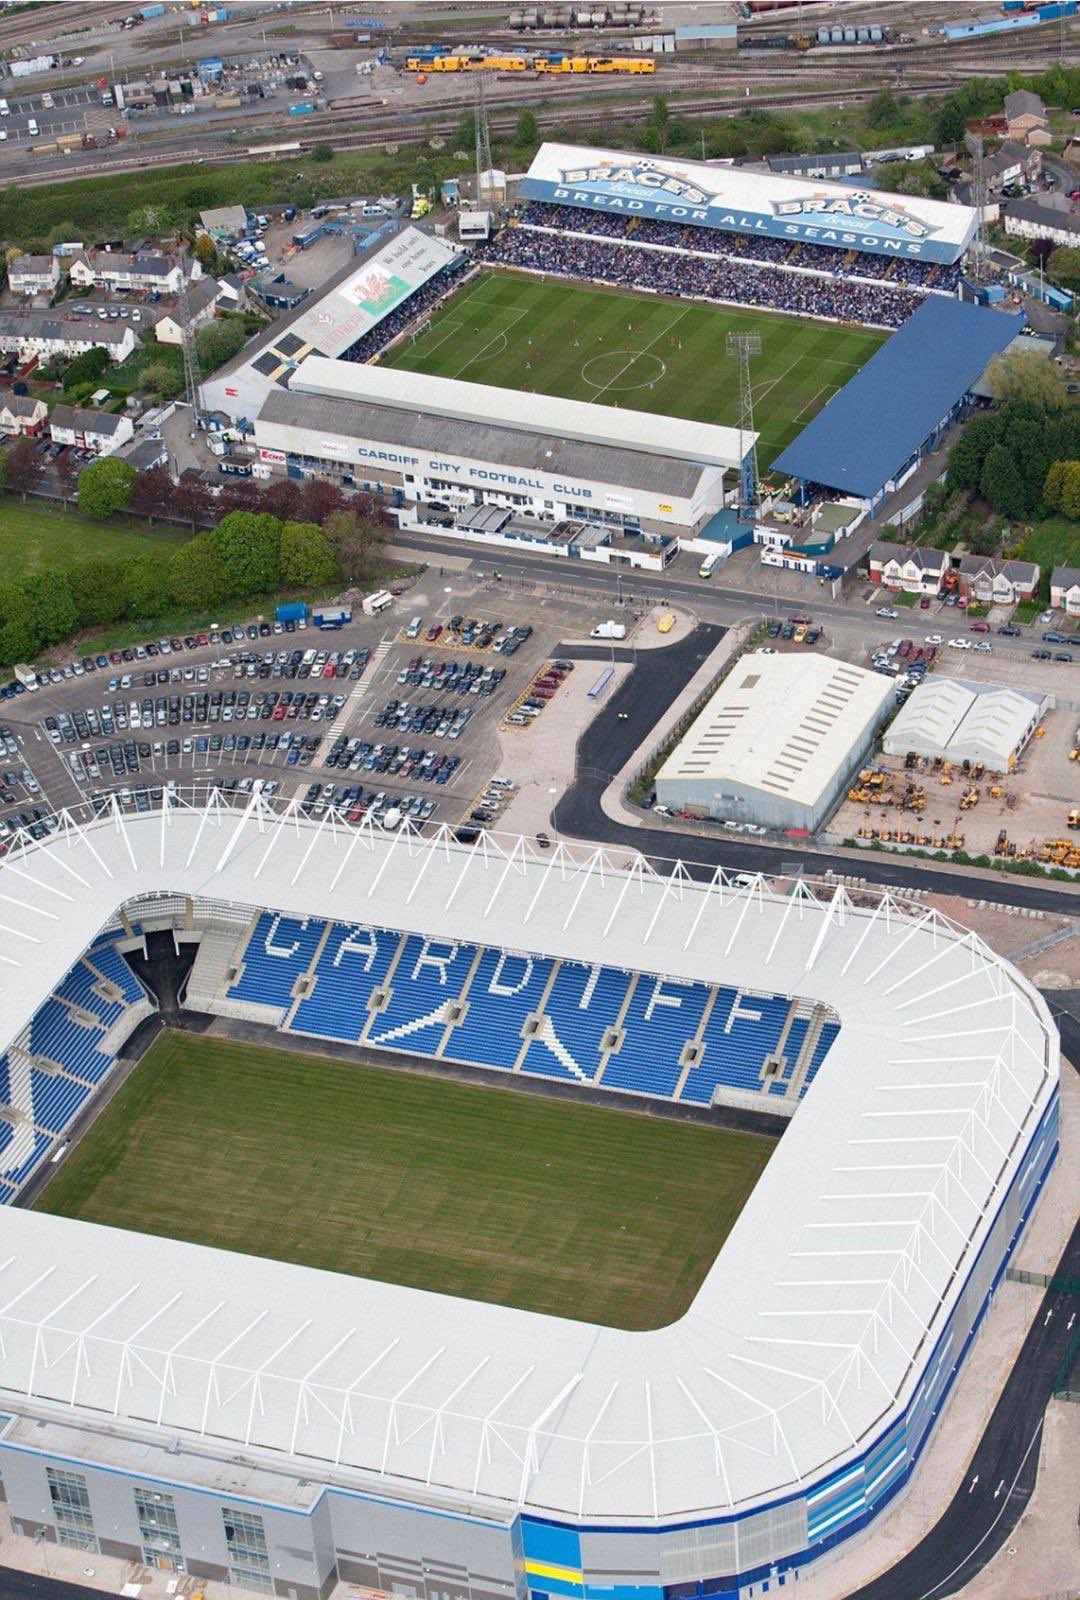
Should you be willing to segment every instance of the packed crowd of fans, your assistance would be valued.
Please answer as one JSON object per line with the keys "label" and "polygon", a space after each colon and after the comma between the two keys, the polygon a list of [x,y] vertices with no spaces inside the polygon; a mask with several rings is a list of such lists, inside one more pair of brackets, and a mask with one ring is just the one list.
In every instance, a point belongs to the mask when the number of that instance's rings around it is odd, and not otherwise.
{"label": "packed crowd of fans", "polygon": [[848,251],[819,244],[764,235],[731,233],[701,226],[541,202],[529,202],[519,215],[520,226],[570,231],[637,244],[648,244],[724,257],[751,259],[824,272],[836,277],[872,279],[906,287],[954,291],[960,275],[959,264],[946,266],[894,255],[877,255],[863,251]]}
{"label": "packed crowd of fans", "polygon": [[709,257],[643,250],[608,239],[594,241],[517,226],[503,229],[496,238],[476,248],[477,259],[496,265],[509,265],[573,278],[597,280],[629,289],[647,288],[666,294],[757,306],[797,314],[897,328],[919,307],[924,297],[908,288],[836,277],[820,277],[776,267],[746,267],[728,256]]}
{"label": "packed crowd of fans", "polygon": [[455,286],[460,271],[470,263],[468,255],[461,255],[445,266],[404,300],[343,353],[341,359],[362,364],[369,361],[422,316],[433,309]]}

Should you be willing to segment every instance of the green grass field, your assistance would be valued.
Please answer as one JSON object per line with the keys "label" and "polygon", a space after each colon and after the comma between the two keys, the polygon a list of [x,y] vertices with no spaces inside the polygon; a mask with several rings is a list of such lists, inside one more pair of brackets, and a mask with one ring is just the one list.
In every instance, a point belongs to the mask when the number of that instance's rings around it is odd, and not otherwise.
{"label": "green grass field", "polygon": [[585,1107],[499,1088],[167,1031],[63,1164],[37,1203],[37,1209],[74,1218],[600,1323],[638,1329],[663,1326],[684,1312],[767,1161],[774,1144],[767,1138],[606,1108]]}
{"label": "green grass field", "polygon": [[883,342],[885,335],[767,313],[726,308],[490,271],[471,281],[441,307],[424,331],[383,358],[388,366],[732,426],[739,422],[737,368],[725,349],[730,331],[759,333],[763,347],[752,368],[759,465],[762,471]]}
{"label": "green grass field", "polygon": [[51,568],[67,569],[77,561],[96,559],[120,559],[159,552],[164,555],[191,537],[189,529],[169,524],[158,525],[96,521],[83,517],[74,507],[67,512],[51,509],[31,500],[24,504],[10,494],[0,501],[0,567],[6,577],[21,577]]}

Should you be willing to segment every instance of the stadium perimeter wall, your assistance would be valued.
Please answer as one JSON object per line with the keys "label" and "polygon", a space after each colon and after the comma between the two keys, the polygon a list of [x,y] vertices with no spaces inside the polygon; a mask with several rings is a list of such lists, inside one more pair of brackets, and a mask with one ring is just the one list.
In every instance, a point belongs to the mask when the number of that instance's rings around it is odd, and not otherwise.
{"label": "stadium perimeter wall", "polygon": [[[169,1497],[188,1574],[303,1600],[328,1594],[337,1578],[423,1600],[548,1600],[689,1600],[689,1596],[754,1597],[860,1534],[908,1483],[1040,1195],[1058,1151],[1058,1093],[1055,1085],[907,1408],[840,1469],[746,1514],[617,1526],[514,1513],[401,1483],[372,1493],[320,1466],[253,1450],[237,1456],[235,1442],[165,1440],[148,1417],[144,1435],[136,1424],[32,1408],[10,1407],[0,1421],[0,1477],[16,1533],[70,1544],[56,1513],[58,1474],[75,1473],[84,1485],[88,1519],[78,1536],[89,1534],[103,1555],[154,1561],[136,1512],[136,1493]],[[238,1571],[234,1527],[239,1513],[265,1545],[266,1572]]]}

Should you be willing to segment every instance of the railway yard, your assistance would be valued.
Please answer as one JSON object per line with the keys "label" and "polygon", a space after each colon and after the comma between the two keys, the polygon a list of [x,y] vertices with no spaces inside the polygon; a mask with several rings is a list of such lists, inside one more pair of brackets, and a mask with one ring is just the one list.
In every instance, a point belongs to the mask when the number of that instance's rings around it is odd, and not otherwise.
{"label": "railway yard", "polygon": [[[338,151],[446,140],[457,131],[475,96],[474,70],[432,70],[432,60],[485,52],[514,70],[487,70],[486,100],[493,140],[512,134],[522,109],[532,110],[541,129],[588,127],[600,112],[611,117],[642,115],[659,92],[681,113],[720,117],[737,114],[751,98],[756,110],[817,110],[836,103],[864,104],[884,87],[908,93],[946,93],[974,75],[1043,70],[1068,57],[1076,17],[1065,17],[1019,33],[943,41],[921,6],[891,2],[862,9],[808,3],[798,32],[784,10],[738,19],[738,47],[649,55],[631,48],[634,37],[656,38],[679,23],[677,6],[660,7],[649,24],[583,30],[510,27],[511,12],[503,5],[476,5],[463,19],[454,6],[371,6],[368,34],[336,32],[325,7],[295,5],[284,30],[273,8],[253,7],[212,29],[214,57],[267,85],[267,94],[227,94],[194,99],[160,112],[127,116],[98,102],[97,79],[130,83],[205,60],[207,41],[167,16],[127,31],[122,8],[96,8],[92,33],[67,35],[56,67],[13,84],[5,165],[23,181],[44,182],[98,171],[167,167],[180,158],[212,164],[236,160],[238,144],[254,160],[306,154],[329,138]],[[0,50],[30,54],[48,49],[40,19],[0,17]],[[880,42],[818,44],[818,34],[859,24],[880,26]],[[538,69],[537,58],[554,55],[606,63],[598,70]],[[298,72],[307,76],[307,90],[291,92],[284,80]],[[75,150],[72,135],[90,133],[97,148]],[[736,7],[704,7],[719,17],[735,17]],[[31,116],[42,134],[36,142],[27,130]],[[301,119],[289,109],[299,102],[309,107]],[[65,136],[71,141],[67,150],[49,148]],[[41,109],[43,92],[60,103]],[[610,71],[613,59],[635,70]]]}

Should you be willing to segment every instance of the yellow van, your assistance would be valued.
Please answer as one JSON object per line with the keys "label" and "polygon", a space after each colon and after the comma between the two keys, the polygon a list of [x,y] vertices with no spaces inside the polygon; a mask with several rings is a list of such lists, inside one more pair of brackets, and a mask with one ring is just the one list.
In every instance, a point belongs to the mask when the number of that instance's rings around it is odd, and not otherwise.
{"label": "yellow van", "polygon": [[675,622],[675,614],[669,611],[665,611],[660,617],[657,624],[658,630],[661,634],[666,634],[670,632],[674,626]]}

